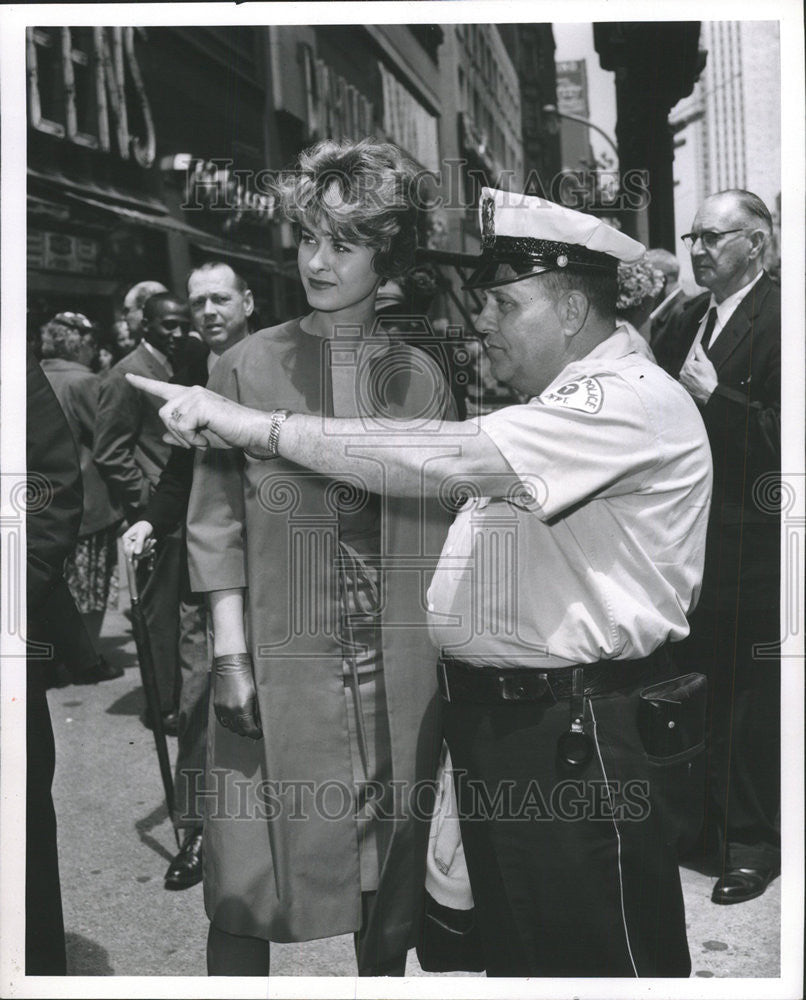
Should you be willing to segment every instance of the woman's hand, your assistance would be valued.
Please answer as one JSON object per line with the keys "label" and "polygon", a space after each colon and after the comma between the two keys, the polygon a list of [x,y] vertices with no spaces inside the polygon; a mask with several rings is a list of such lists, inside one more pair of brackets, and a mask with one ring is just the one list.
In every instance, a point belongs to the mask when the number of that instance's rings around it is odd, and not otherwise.
{"label": "woman's hand", "polygon": [[238,735],[255,740],[262,739],[262,733],[251,656],[247,653],[238,653],[213,657],[213,701],[215,715],[220,725]]}

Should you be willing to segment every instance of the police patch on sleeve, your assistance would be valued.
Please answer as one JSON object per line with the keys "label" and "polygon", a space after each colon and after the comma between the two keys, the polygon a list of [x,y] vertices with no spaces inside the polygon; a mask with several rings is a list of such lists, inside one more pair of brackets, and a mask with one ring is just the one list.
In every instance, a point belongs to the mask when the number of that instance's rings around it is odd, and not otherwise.
{"label": "police patch on sleeve", "polygon": [[541,402],[547,405],[562,407],[592,414],[598,413],[601,409],[603,402],[603,390],[599,381],[594,377],[582,377],[566,383],[553,390],[542,394],[539,398]]}

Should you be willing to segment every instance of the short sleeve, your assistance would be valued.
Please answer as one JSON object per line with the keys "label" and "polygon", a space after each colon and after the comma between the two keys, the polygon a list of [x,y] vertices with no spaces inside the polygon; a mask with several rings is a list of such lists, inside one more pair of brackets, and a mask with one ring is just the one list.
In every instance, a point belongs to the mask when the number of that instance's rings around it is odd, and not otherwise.
{"label": "short sleeve", "polygon": [[649,416],[634,388],[619,374],[603,374],[574,380],[525,404],[505,408],[475,420],[500,451],[533,499],[532,507],[539,518],[548,520],[574,506],[598,496],[614,496],[639,491],[647,474],[659,461],[657,434]]}

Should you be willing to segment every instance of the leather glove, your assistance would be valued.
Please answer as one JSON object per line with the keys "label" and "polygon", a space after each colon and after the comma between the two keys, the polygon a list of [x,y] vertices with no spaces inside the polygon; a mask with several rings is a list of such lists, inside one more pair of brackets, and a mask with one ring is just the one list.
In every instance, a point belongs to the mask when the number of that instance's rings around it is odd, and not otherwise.
{"label": "leather glove", "polygon": [[213,660],[213,699],[216,718],[223,727],[231,730],[235,734],[257,740],[262,738],[256,690],[253,674],[252,658],[249,652],[216,656]]}

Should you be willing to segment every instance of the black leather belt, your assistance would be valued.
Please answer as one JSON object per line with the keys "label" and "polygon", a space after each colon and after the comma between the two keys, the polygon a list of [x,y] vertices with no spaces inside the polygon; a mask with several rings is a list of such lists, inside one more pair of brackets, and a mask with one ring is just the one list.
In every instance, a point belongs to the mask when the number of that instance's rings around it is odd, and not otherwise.
{"label": "black leather belt", "polygon": [[[537,668],[499,668],[475,665],[452,657],[441,656],[437,666],[440,694],[445,701],[483,704],[517,702],[556,702],[571,695],[573,666],[542,671]],[[639,660],[608,660],[584,665],[584,695],[595,695],[633,686],[655,676],[659,658],[657,653]]]}

